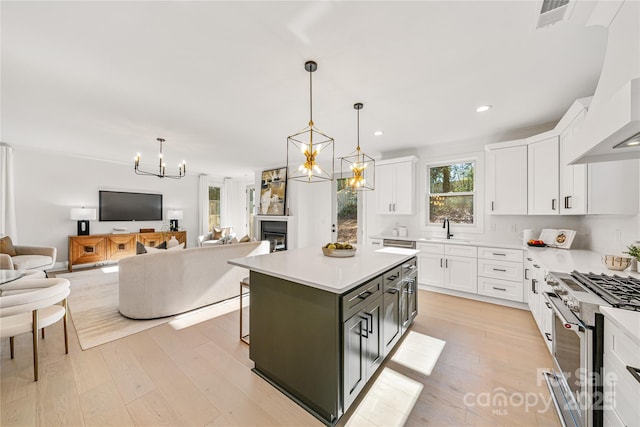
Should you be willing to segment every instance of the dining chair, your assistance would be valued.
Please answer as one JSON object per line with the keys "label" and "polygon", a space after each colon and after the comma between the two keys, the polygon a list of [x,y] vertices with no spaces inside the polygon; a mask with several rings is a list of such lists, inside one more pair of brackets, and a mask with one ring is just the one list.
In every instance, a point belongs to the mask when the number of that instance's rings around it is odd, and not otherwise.
{"label": "dining chair", "polygon": [[62,319],[64,328],[65,353],[68,354],[67,309],[67,297],[70,292],[70,282],[66,279],[58,278],[42,279],[19,280],[2,286],[0,297],[0,338],[10,337],[10,357],[14,359],[14,337],[23,333],[31,332],[33,339],[34,382],[38,380],[38,338],[37,333],[39,329],[52,325]]}

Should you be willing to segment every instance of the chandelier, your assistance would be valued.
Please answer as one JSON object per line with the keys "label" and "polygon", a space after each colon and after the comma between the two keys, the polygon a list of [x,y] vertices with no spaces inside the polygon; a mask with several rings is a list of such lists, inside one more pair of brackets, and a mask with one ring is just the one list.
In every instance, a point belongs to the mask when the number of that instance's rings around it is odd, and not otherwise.
{"label": "chandelier", "polygon": [[160,178],[165,178],[180,179],[186,175],[186,163],[184,160],[178,164],[178,174],[176,175],[166,174],[166,164],[163,157],[163,144],[166,140],[162,138],[157,138],[157,140],[160,144],[158,171],[156,172],[150,172],[140,169],[140,164],[141,156],[139,152],[134,160],[135,160],[135,173],[139,175],[143,175],[156,176]]}
{"label": "chandelier", "polygon": [[[317,70],[317,63],[313,61],[307,61],[305,64],[305,69],[309,74],[310,81],[309,85],[310,91],[310,118],[308,126],[295,134],[287,137],[287,179],[301,181],[309,183],[327,181],[333,181],[334,165],[334,139],[324,134],[316,128],[313,121],[312,86],[312,73]],[[324,168],[318,159],[321,152],[325,152],[326,156],[321,156],[326,159]],[[330,161],[330,169],[327,167]]]}
{"label": "chandelier", "polygon": [[359,113],[363,107],[363,103],[355,103],[354,108],[357,112],[357,144],[356,151],[347,156],[340,158],[341,162],[341,177],[347,179],[346,186],[353,190],[374,190],[375,182],[375,160],[361,151],[359,140],[360,130]]}

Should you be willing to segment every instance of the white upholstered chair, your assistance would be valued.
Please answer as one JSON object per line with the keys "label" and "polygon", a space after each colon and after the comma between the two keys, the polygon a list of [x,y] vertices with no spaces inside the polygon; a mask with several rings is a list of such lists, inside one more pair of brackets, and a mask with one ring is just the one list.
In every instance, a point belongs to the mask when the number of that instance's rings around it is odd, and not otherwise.
{"label": "white upholstered chair", "polygon": [[23,279],[8,283],[3,285],[0,294],[0,338],[10,337],[10,356],[14,358],[14,337],[23,333],[31,332],[33,336],[34,381],[38,381],[38,331],[63,319],[64,327],[65,353],[68,353],[67,312],[66,305],[67,297],[70,292],[70,284],[67,279],[56,278],[52,279]]}

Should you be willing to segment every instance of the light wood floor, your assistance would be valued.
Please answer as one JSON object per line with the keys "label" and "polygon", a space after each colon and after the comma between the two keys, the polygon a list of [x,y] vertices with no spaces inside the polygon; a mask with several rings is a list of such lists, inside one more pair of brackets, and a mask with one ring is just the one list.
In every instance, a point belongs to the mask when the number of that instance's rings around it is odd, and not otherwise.
{"label": "light wood floor", "polygon": [[[322,426],[319,422],[252,372],[247,346],[238,341],[239,311],[181,330],[175,330],[167,324],[85,351],[81,351],[73,326],[70,331],[70,352],[65,356],[61,322],[47,329],[46,339],[40,341],[40,381],[33,382],[30,334],[16,337],[16,359],[10,360],[8,340],[2,339],[1,362],[0,426],[62,425],[67,426],[122,426],[137,425],[160,426]],[[386,372],[396,373],[423,385],[406,419],[406,426],[482,425],[559,426],[552,404],[544,411],[542,400],[548,401],[550,395],[536,372],[551,365],[550,356],[529,312],[423,291],[419,291],[419,314],[411,331],[447,341],[431,375],[422,374],[411,368],[392,361],[386,362]],[[354,415],[349,423],[352,410],[340,420],[340,425],[359,426],[377,425],[368,418]],[[390,389],[386,389],[388,399],[380,400],[378,411],[397,409]],[[492,405],[492,398],[507,397],[508,406]],[[522,401],[533,402],[538,401],[538,405],[527,409]]]}

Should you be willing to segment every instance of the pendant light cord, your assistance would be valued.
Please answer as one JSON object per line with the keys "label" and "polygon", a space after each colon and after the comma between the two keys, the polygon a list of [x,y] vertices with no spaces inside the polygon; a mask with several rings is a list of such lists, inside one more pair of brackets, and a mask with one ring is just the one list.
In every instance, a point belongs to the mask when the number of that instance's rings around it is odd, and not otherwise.
{"label": "pendant light cord", "polygon": [[310,92],[310,123],[313,123],[313,119],[312,96],[312,76],[313,72],[311,71],[309,72],[310,80],[310,86],[309,84]]}

